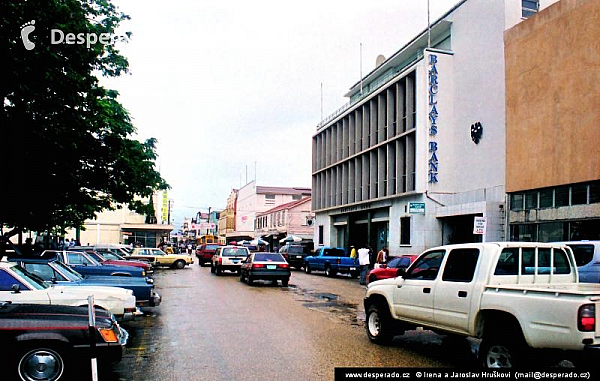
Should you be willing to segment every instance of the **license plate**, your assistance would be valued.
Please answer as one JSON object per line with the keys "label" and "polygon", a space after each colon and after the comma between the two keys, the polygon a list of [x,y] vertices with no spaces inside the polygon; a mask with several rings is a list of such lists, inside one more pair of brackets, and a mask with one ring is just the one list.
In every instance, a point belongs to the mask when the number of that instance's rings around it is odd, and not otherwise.
{"label": "license plate", "polygon": [[239,264],[237,263],[240,261],[236,260],[231,261],[235,264]]}
{"label": "license plate", "polygon": [[277,266],[275,265],[267,265],[267,269],[272,270],[277,268]]}
{"label": "license plate", "polygon": [[303,257],[301,256],[296,256],[296,258],[300,259]]}
{"label": "license plate", "polygon": [[356,270],[356,267],[350,267],[351,272],[352,270]]}

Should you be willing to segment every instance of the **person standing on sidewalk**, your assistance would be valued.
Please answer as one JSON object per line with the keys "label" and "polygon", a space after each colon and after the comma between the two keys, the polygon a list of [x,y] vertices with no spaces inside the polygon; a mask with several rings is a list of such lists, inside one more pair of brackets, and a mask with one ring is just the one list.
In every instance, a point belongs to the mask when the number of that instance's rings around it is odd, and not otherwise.
{"label": "person standing on sidewalk", "polygon": [[370,261],[370,253],[368,248],[364,247],[358,250],[358,255],[360,267],[360,284],[362,285],[366,285],[366,276],[369,269]]}

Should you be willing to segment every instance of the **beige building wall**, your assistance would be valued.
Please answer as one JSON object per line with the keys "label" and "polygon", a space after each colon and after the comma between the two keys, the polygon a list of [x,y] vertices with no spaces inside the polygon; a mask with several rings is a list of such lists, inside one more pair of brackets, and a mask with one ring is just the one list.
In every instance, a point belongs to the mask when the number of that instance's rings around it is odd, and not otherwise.
{"label": "beige building wall", "polygon": [[600,96],[600,0],[562,0],[505,32],[507,126],[506,189],[508,193],[528,189],[533,189],[600,179]]}

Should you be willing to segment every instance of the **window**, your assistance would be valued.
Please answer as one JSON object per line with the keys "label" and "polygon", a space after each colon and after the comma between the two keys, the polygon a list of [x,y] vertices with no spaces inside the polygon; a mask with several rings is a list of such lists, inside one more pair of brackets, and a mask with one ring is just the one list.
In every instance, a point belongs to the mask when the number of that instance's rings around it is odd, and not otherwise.
{"label": "window", "polygon": [[534,191],[535,192],[529,192],[525,194],[525,210],[537,209],[538,205],[538,192]]}
{"label": "window", "polygon": [[318,243],[319,245],[323,245],[324,243],[324,236],[323,238],[324,233],[324,229],[323,225],[319,225],[318,230]]}
{"label": "window", "polygon": [[444,250],[440,251],[435,251],[427,253],[420,257],[411,267],[404,278],[408,279],[435,280],[439,271],[440,266],[445,254]]}
{"label": "window", "polygon": [[554,249],[554,274],[570,274],[571,270],[568,259],[567,254],[561,249]]}
{"label": "window", "polygon": [[494,275],[518,275],[518,266],[519,248],[505,248],[501,253],[495,270]]}
{"label": "window", "polygon": [[589,200],[590,204],[593,203],[599,203],[600,201],[600,183],[592,183],[594,184],[590,184],[590,195]]}
{"label": "window", "polygon": [[594,245],[568,245],[573,251],[577,267],[578,266],[583,266],[591,262],[593,258],[594,254]]}
{"label": "window", "polygon": [[571,205],[576,205],[587,204],[587,184],[579,184],[577,185],[573,185],[571,189]]}
{"label": "window", "polygon": [[522,0],[522,18],[526,18],[530,17],[539,11],[539,0]]}
{"label": "window", "polygon": [[265,204],[269,205],[274,204],[275,204],[275,195],[271,194],[267,194],[266,196],[265,194]]}
{"label": "window", "polygon": [[559,187],[555,189],[555,205],[556,207],[567,206],[569,205],[569,188],[565,186],[566,187]]}
{"label": "window", "polygon": [[511,226],[511,240],[513,241],[530,242],[537,241],[537,230],[535,224],[516,224]]}
{"label": "window", "polygon": [[534,274],[535,270],[535,248],[522,248],[522,265],[521,274],[528,275]]}
{"label": "window", "polygon": [[403,245],[410,245],[411,241],[410,240],[410,217],[401,217],[400,220],[400,244]]}
{"label": "window", "polygon": [[447,260],[442,278],[443,281],[458,282],[463,282],[468,283],[472,281],[478,260],[479,253],[479,249],[470,249],[456,249],[451,251]]}
{"label": "window", "polygon": [[562,241],[567,240],[567,230],[564,222],[551,222],[549,223],[540,223],[538,226],[538,240],[541,242],[551,242]]}
{"label": "window", "polygon": [[292,196],[292,200],[297,201],[297,200],[301,200],[302,196],[303,195],[297,194],[293,195]]}
{"label": "window", "polygon": [[12,287],[15,283],[16,284],[21,288],[19,289],[23,291],[29,289],[11,275],[4,271],[5,270],[0,270],[0,291],[12,291]]}
{"label": "window", "polygon": [[523,194],[512,194],[510,200],[510,210],[519,211],[519,210],[523,210]]}
{"label": "window", "polygon": [[553,206],[553,189],[544,189],[539,191],[539,207],[542,208],[548,208]]}

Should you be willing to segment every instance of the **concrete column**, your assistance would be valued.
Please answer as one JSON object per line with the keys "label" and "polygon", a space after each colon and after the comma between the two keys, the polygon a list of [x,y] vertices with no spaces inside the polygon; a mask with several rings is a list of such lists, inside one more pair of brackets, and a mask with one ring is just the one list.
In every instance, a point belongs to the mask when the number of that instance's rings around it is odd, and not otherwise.
{"label": "concrete column", "polygon": [[405,159],[406,155],[405,144],[405,138],[401,138],[396,141],[396,168],[397,178],[396,185],[397,193],[406,193],[406,163]]}
{"label": "concrete column", "polygon": [[386,90],[387,94],[387,101],[386,105],[387,117],[386,119],[387,123],[387,134],[386,139],[392,138],[396,133],[396,112],[395,95],[396,83]]}
{"label": "concrete column", "polygon": [[370,132],[369,147],[376,145],[378,141],[378,111],[377,98],[369,100],[370,118]]}
{"label": "concrete column", "polygon": [[354,158],[355,166],[355,197],[354,201],[357,202],[362,200],[362,158],[361,156]]}
{"label": "concrete column", "polygon": [[361,150],[365,150],[369,147],[370,141],[370,110],[369,103],[367,103],[363,105],[363,119],[362,117],[363,123],[362,121],[363,126],[362,131],[363,131],[362,136],[362,145]]}
{"label": "concrete column", "polygon": [[368,152],[362,155],[362,201],[369,200],[369,195],[370,175],[369,177],[370,167],[369,158],[370,156]]}
{"label": "concrete column", "polygon": [[407,191],[415,190],[415,135],[416,134],[412,133],[407,136],[406,143],[407,180]]}
{"label": "concrete column", "polygon": [[338,165],[335,169],[336,169],[336,183],[334,188],[335,192],[335,204],[336,206],[341,205],[342,201],[342,194],[343,190],[342,183],[342,165]]}
{"label": "concrete column", "polygon": [[341,182],[341,205],[344,205],[348,203],[348,195],[349,191],[348,182],[349,178],[348,173],[348,162],[344,162],[342,165]]}
{"label": "concrete column", "polygon": [[347,203],[351,203],[355,202],[356,187],[357,187],[356,183],[355,170],[355,160],[351,158],[348,162],[348,172],[347,170],[348,178],[348,198]]}
{"label": "concrete column", "polygon": [[344,159],[348,157],[349,153],[349,144],[350,146],[349,139],[349,116],[345,116],[342,122],[343,129],[342,138],[343,149],[342,152],[342,159]]}
{"label": "concrete column", "polygon": [[393,142],[386,145],[387,151],[387,192],[386,192],[388,196],[396,194],[397,173],[396,172],[396,144],[397,143]]}
{"label": "concrete column", "polygon": [[377,154],[378,170],[377,174],[378,190],[377,197],[385,197],[387,190],[387,183],[386,172],[387,168],[386,157],[386,151],[385,146],[377,148]]}
{"label": "concrete column", "polygon": [[405,79],[403,79],[397,83],[397,99],[396,103],[397,111],[397,134],[400,134],[406,131],[406,104],[405,83]]}
{"label": "concrete column", "polygon": [[386,91],[384,91],[377,96],[377,142],[380,143],[386,140],[387,136],[387,123],[386,102],[387,104],[386,97]]}
{"label": "concrete column", "polygon": [[414,97],[415,93],[415,89],[414,74],[406,76],[406,97],[407,127],[407,131],[415,127],[415,101]]}
{"label": "concrete column", "polygon": [[377,194],[378,184],[377,182],[378,178],[378,166],[377,149],[369,151],[370,159],[370,182],[369,199],[373,199],[377,198]]}
{"label": "concrete column", "polygon": [[355,111],[350,113],[348,118],[349,124],[349,133],[348,131],[349,147],[348,156],[350,156],[354,155],[356,151],[355,146],[356,142],[355,119],[356,113]]}

